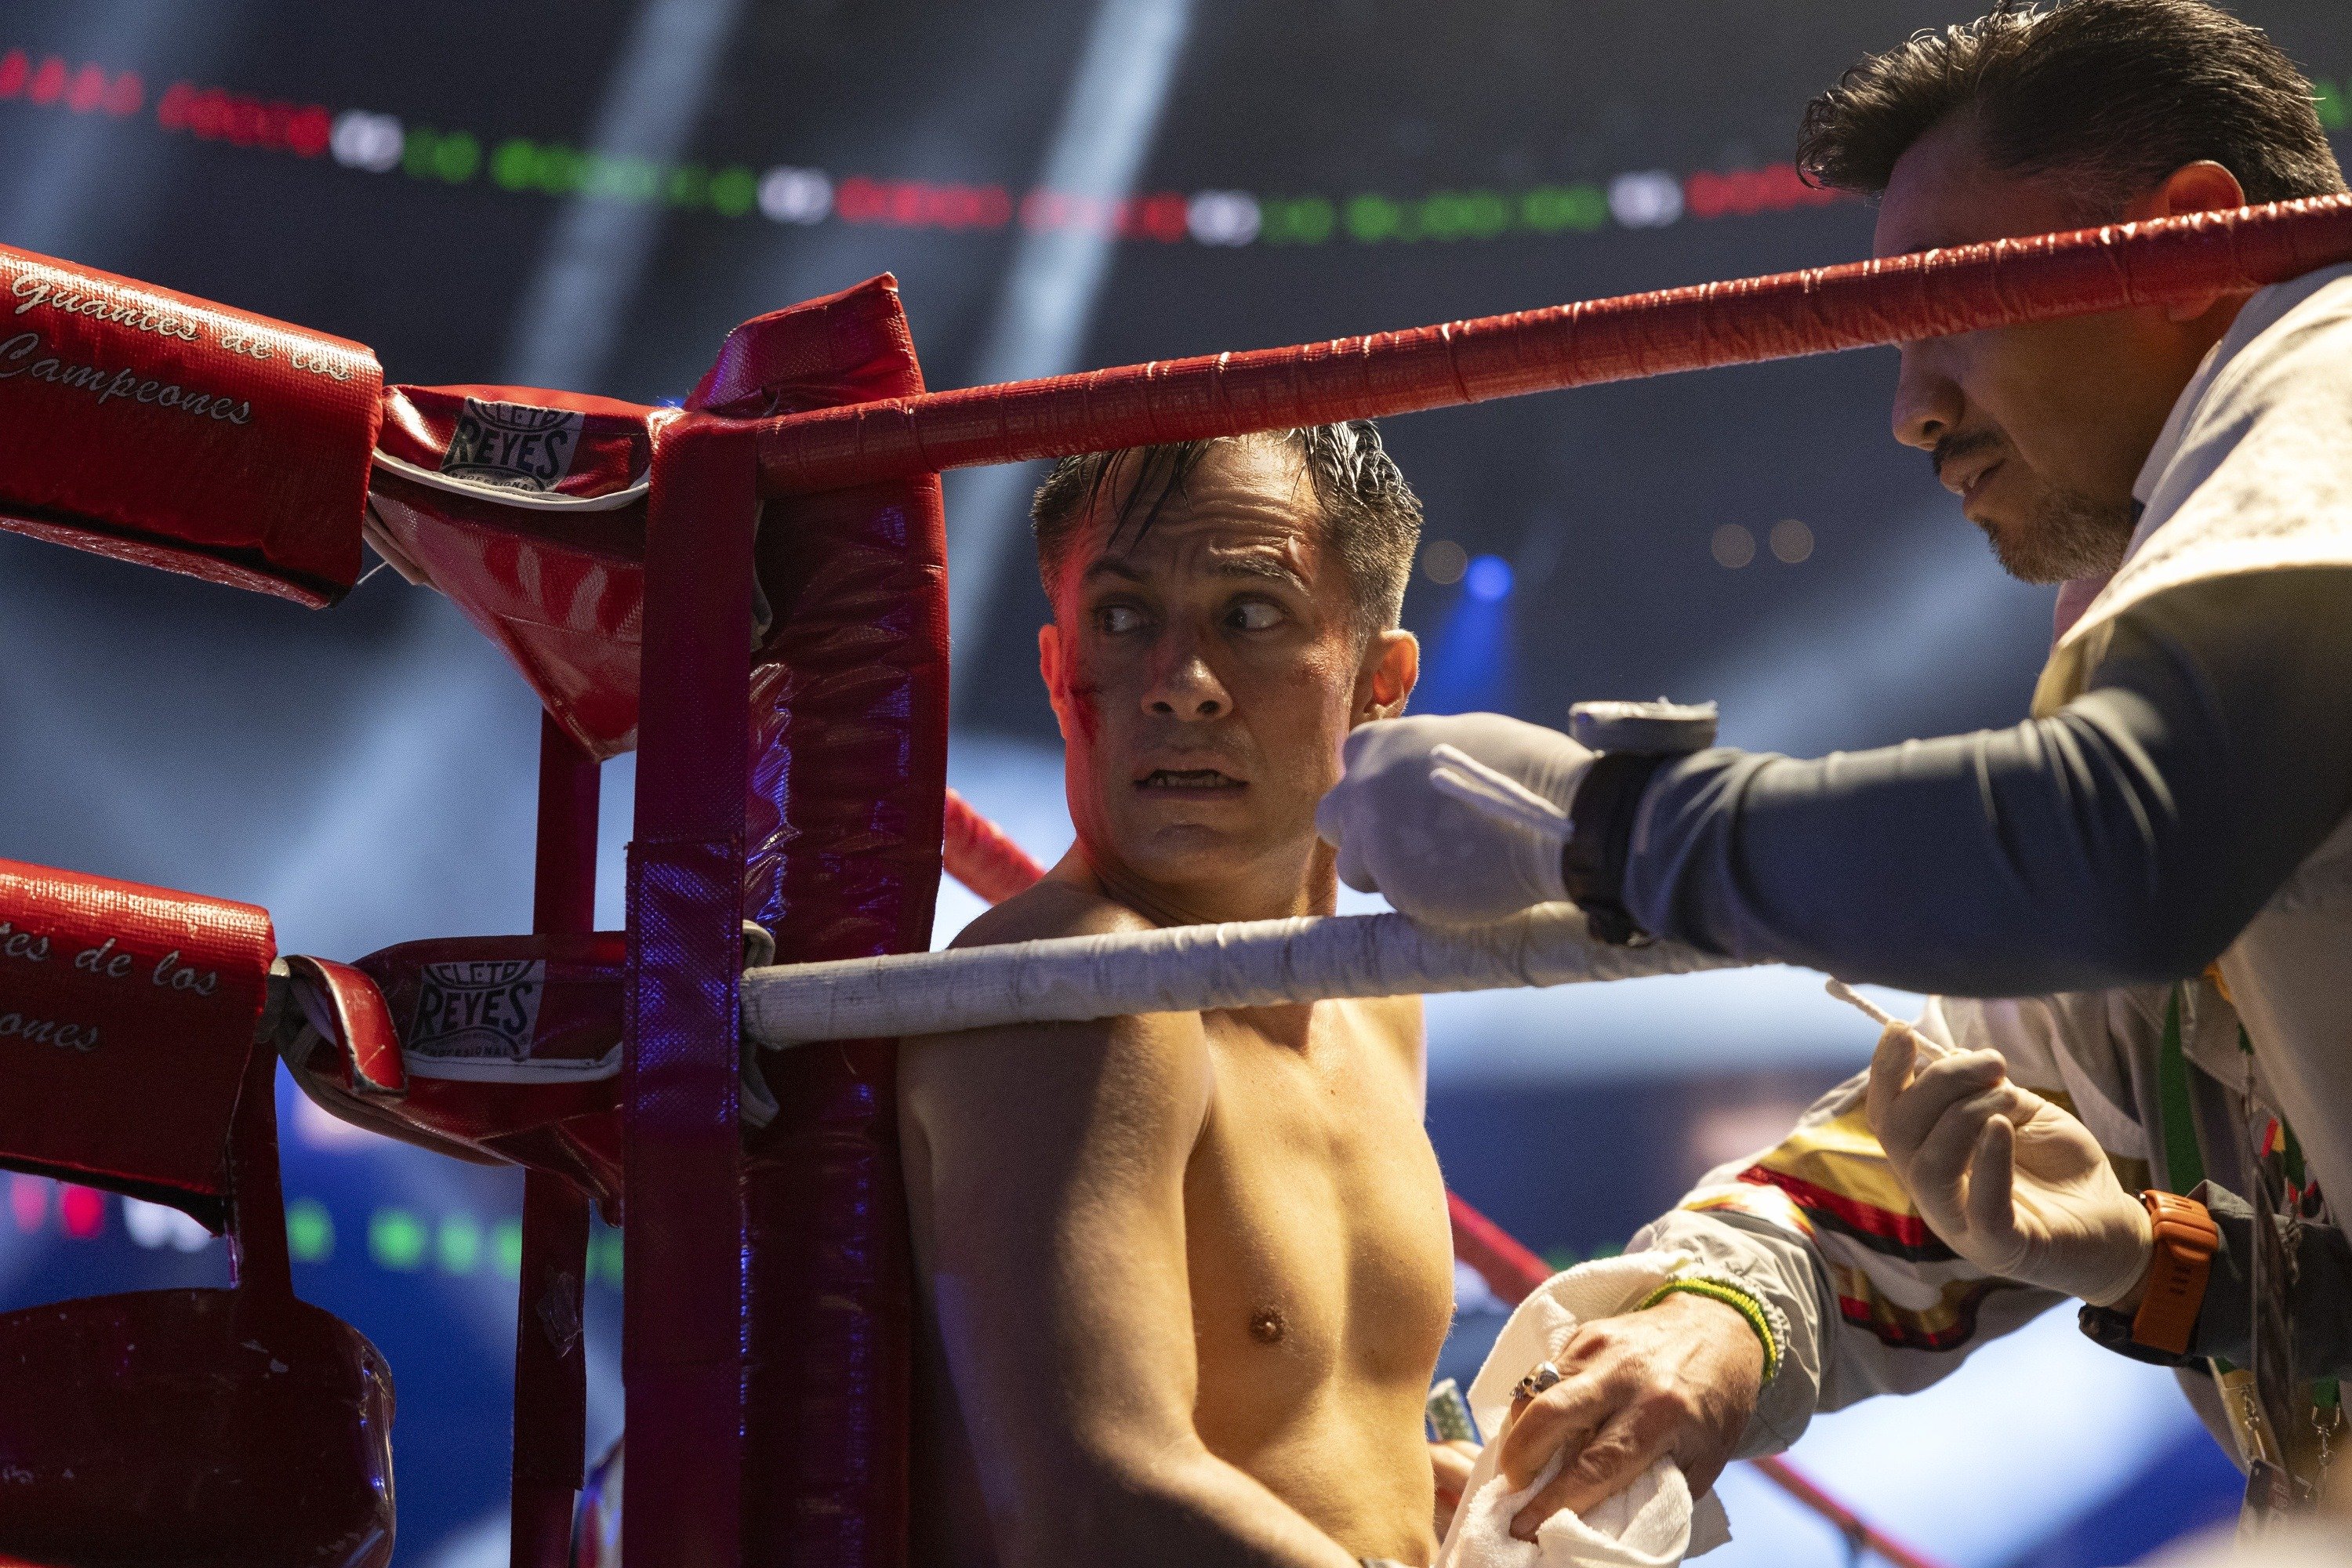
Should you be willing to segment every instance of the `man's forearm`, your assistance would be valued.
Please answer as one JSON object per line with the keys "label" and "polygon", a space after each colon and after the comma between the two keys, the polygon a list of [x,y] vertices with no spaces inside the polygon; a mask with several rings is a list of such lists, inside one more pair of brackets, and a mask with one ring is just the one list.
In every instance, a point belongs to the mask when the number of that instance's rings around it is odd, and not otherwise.
{"label": "man's forearm", "polygon": [[1746,1458],[1781,1451],[1796,1443],[1814,1414],[1821,1396],[1825,1332],[1834,1331],[1837,1307],[1818,1258],[1799,1237],[1776,1226],[1735,1214],[1702,1213],[1677,1208],[1643,1227],[1628,1245],[1629,1253],[1681,1247],[1700,1258],[1700,1272],[1727,1278],[1773,1307],[1776,1330],[1781,1336],[1775,1374],[1763,1385],[1755,1412],[1734,1456]]}
{"label": "man's forearm", "polygon": [[1801,964],[1922,991],[1994,996],[2103,987],[2194,973],[2226,944],[2352,805],[2352,574],[2273,573],[2182,590],[2124,617],[2090,691],[2056,715],[2017,727],[1807,762],[1738,752],[1708,752],[1662,767],[1641,800],[1622,902],[1644,930],[1722,952]]}

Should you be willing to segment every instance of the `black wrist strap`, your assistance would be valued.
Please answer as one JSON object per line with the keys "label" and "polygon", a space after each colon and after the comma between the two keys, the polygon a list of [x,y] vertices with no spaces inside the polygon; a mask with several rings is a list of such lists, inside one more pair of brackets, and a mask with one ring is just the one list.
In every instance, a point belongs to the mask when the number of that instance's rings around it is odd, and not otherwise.
{"label": "black wrist strap", "polygon": [[2134,1336],[2134,1314],[2084,1303],[2078,1311],[2078,1325],[2084,1335],[2099,1345],[2128,1358],[2149,1364],[2175,1368],[2200,1366],[2205,1359],[2192,1352],[2178,1354],[2137,1342]]}
{"label": "black wrist strap", "polygon": [[1570,832],[1561,854],[1562,882],[1570,897],[1586,914],[1588,930],[1596,941],[1624,946],[1646,937],[1622,902],[1623,879],[1641,800],[1655,771],[1673,757],[1670,753],[1612,752],[1599,755],[1578,785],[1570,810]]}

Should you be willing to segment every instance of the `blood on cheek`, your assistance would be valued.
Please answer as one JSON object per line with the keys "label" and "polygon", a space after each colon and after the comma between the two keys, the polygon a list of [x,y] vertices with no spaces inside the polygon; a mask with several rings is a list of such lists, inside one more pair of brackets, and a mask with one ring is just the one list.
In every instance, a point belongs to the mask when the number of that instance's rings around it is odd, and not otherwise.
{"label": "blood on cheek", "polygon": [[1099,685],[1090,680],[1073,680],[1065,687],[1063,697],[1068,721],[1076,732],[1071,738],[1081,744],[1091,745],[1098,739],[1101,726]]}

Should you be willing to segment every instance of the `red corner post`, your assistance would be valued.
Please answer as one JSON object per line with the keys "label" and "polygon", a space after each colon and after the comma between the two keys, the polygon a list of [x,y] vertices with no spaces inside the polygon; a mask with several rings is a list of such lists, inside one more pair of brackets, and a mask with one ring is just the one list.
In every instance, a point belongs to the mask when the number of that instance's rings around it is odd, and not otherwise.
{"label": "red corner post", "polygon": [[656,443],[648,510],[635,818],[628,868],[629,994],[626,1016],[624,1359],[630,1456],[622,1556],[634,1568],[734,1568],[740,1558],[741,1416],[739,1331],[743,1284],[738,1127],[739,1014],[756,456],[748,428],[689,414],[666,427]]}
{"label": "red corner post", "polygon": [[[944,522],[937,476],[770,501],[758,544],[760,583],[775,621],[753,660],[745,913],[774,933],[780,960],[800,962],[920,950],[929,945],[940,865],[948,711]],[[865,1040],[807,1052],[761,1053],[760,1068],[780,1113],[745,1145],[744,1182],[750,1308],[744,1326],[747,1459],[743,1568],[903,1568],[909,1556],[909,1418],[913,1289],[895,1108],[895,1042]],[[687,405],[741,418],[922,391],[921,377],[894,282],[886,278],[742,324]]]}
{"label": "red corner post", "polygon": [[[581,1326],[590,1210],[586,1196],[558,1173],[525,1169],[521,1266],[519,1287],[509,1562],[517,1568],[564,1568],[569,1560],[572,1516],[582,1471],[585,1433],[585,1359]],[[541,715],[533,931],[543,936],[593,931],[600,775],[598,763],[544,710]]]}

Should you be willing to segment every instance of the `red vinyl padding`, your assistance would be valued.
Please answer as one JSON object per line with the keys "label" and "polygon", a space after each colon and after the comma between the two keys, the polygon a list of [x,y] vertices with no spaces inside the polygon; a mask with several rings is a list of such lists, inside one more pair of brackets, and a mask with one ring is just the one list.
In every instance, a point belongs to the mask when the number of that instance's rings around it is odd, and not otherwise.
{"label": "red vinyl padding", "polygon": [[71,1300],[0,1314],[0,1563],[38,1563],[43,1568],[382,1568],[392,1557],[394,1526],[391,1433],[395,1405],[391,1375],[382,1354],[356,1330],[316,1306],[246,1290],[174,1289]]}
{"label": "red vinyl padding", "polygon": [[313,1029],[288,1044],[288,1067],[303,1090],[345,1121],[450,1156],[479,1163],[509,1162],[565,1178],[618,1224],[621,1217],[620,1046],[625,939],[622,932],[577,932],[533,936],[431,939],[383,949],[349,966],[290,959]]}
{"label": "red vinyl padding", "polygon": [[0,1313],[0,1560],[74,1568],[170,1563],[192,1568],[381,1568],[392,1556],[391,1382],[382,1357],[355,1329],[293,1297],[276,1143],[275,1055],[257,1038],[275,948],[268,913],[251,906],[0,860],[0,1162],[177,1205],[227,1235],[235,1289],[156,1290],[78,1300]]}
{"label": "red vinyl padding", "polygon": [[[760,582],[775,616],[753,664],[745,913],[774,931],[782,963],[926,950],[940,869],[948,696],[944,529],[938,478],[923,475],[768,506],[757,546]],[[743,1563],[749,1567],[895,1568],[906,1559],[911,1279],[894,1107],[895,1047],[869,1042],[765,1057],[766,1078],[782,1110],[747,1146],[743,1175],[751,1275],[745,1331],[747,1412]],[[922,382],[894,280],[886,278],[739,327],[689,405],[744,417],[920,392]]]}
{"label": "red vinyl padding", "polygon": [[335,601],[358,581],[362,526],[379,410],[382,368],[362,345],[73,264],[0,246],[0,528],[319,606]]}
{"label": "red vinyl padding", "polygon": [[266,997],[275,947],[268,914],[255,906],[0,859],[0,1055],[6,1091],[0,1094],[0,1165],[63,1177],[179,1206],[217,1231],[224,1224],[228,1131]]}
{"label": "red vinyl padding", "polygon": [[386,465],[376,472],[373,494],[374,539],[404,571],[429,581],[512,661],[564,731],[599,761],[635,746],[642,614],[646,505],[641,495],[612,510],[536,510],[506,501],[547,495],[589,500],[623,495],[646,478],[655,427],[673,412],[559,390],[471,385],[436,387],[397,385],[385,389],[380,451],[409,468],[468,482],[475,494],[436,487]]}

